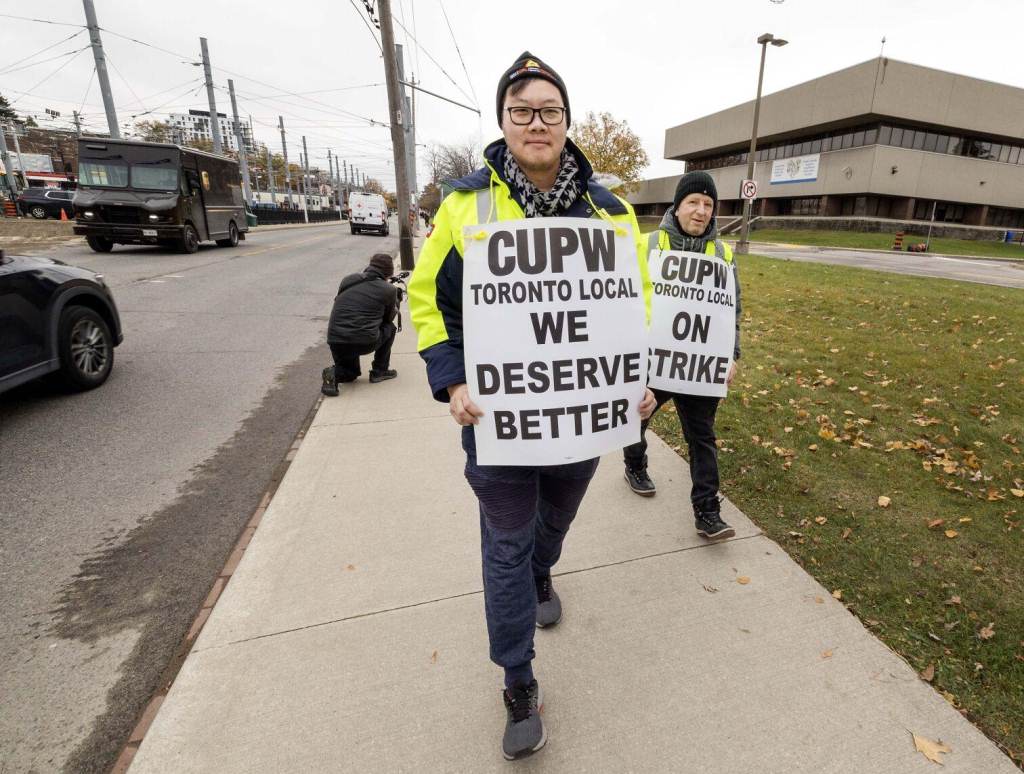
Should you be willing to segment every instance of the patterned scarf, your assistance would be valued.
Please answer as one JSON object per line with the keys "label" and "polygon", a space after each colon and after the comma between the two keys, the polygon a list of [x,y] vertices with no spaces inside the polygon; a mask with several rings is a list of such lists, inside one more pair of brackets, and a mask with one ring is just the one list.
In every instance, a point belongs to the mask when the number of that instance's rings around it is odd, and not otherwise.
{"label": "patterned scarf", "polygon": [[581,187],[578,179],[579,165],[574,156],[568,150],[563,149],[560,160],[560,169],[553,186],[549,191],[540,191],[528,178],[516,161],[511,152],[506,149],[504,156],[504,171],[506,179],[516,190],[523,203],[526,217],[553,216],[564,213],[580,197]]}

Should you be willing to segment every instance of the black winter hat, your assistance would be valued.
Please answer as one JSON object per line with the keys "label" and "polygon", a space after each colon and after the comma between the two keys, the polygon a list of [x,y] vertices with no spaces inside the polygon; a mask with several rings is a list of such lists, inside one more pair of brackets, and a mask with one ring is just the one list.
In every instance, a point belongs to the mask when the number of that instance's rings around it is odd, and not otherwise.
{"label": "black winter hat", "polygon": [[681,201],[689,194],[698,193],[711,197],[717,207],[718,197],[715,182],[710,175],[702,171],[694,171],[684,174],[678,182],[673,200],[673,211],[677,210]]}
{"label": "black winter hat", "polygon": [[371,259],[368,268],[373,269],[380,273],[386,278],[391,277],[394,272],[394,267],[392,255],[381,253],[377,253]]}
{"label": "black winter hat", "polygon": [[561,77],[548,65],[528,51],[524,51],[501,77],[498,84],[496,102],[496,110],[499,127],[502,122],[504,97],[507,89],[513,82],[525,78],[540,78],[548,81],[557,87],[561,94],[565,108],[566,128],[570,127],[570,118],[569,101],[565,85]]}

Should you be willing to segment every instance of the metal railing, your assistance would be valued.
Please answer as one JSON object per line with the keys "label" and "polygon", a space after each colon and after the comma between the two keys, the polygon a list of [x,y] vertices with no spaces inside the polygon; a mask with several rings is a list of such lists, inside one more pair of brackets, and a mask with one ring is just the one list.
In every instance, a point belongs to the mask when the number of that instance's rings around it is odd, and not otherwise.
{"label": "metal railing", "polygon": [[[307,222],[302,209],[288,209],[257,205],[249,209],[256,216],[259,225],[274,225],[279,224],[302,223]],[[310,223],[337,221],[341,219],[337,210],[309,210],[308,217]]]}

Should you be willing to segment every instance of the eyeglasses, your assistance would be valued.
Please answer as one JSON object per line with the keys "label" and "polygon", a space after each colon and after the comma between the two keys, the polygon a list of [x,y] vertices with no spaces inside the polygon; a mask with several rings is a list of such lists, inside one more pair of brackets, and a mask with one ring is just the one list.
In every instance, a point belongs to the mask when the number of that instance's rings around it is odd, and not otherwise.
{"label": "eyeglasses", "polygon": [[562,123],[566,109],[563,107],[550,107],[534,108],[522,106],[518,106],[504,109],[509,113],[511,122],[516,125],[523,126],[530,125],[533,121],[535,116],[539,114],[542,122],[546,125],[557,125]]}

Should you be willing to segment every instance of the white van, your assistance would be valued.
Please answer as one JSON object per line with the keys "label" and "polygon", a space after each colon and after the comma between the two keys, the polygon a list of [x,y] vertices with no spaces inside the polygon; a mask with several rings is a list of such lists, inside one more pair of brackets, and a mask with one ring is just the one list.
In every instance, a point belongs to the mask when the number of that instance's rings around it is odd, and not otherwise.
{"label": "white van", "polygon": [[351,233],[356,233],[368,230],[376,231],[383,236],[387,236],[389,232],[387,205],[383,196],[379,194],[352,192],[349,196],[349,218]]}

